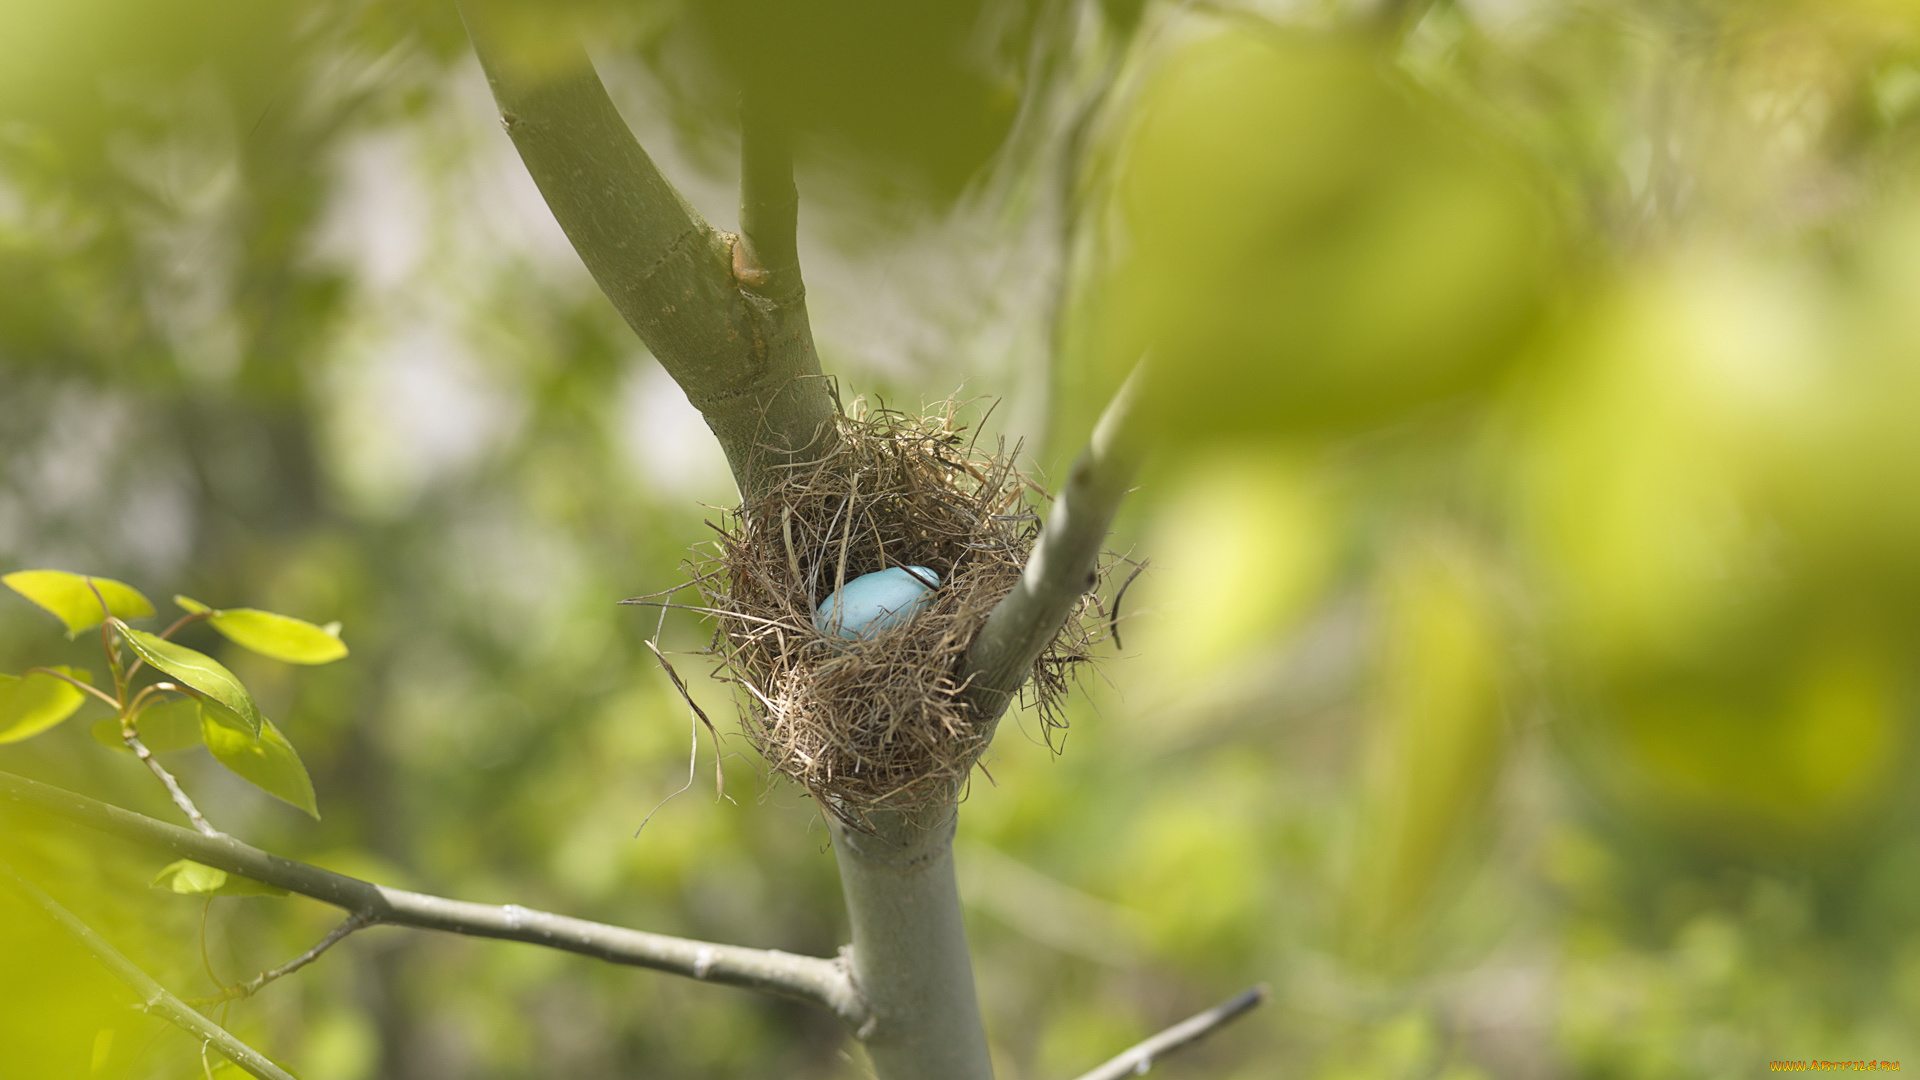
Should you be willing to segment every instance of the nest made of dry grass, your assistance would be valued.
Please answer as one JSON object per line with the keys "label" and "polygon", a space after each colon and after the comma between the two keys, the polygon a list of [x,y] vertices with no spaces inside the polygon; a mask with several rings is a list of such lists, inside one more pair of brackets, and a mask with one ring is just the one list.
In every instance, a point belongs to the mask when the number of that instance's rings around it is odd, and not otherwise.
{"label": "nest made of dry grass", "polygon": [[[823,460],[788,469],[773,488],[718,521],[719,541],[690,567],[708,610],[716,616],[720,676],[741,687],[743,730],[772,768],[800,782],[832,815],[857,826],[873,809],[911,810],[950,796],[965,780],[992,733],[969,702],[961,673],[968,649],[991,610],[1017,583],[1039,528],[1025,494],[1042,491],[1019,472],[1004,444],[987,451],[960,420],[962,405],[947,401],[921,417],[884,409],[839,420],[839,447]],[[905,626],[870,640],[847,641],[822,635],[812,624],[815,607],[845,582],[886,567],[924,565],[941,575],[930,606]],[[1058,708],[1074,666],[1088,659],[1090,599],[1042,654],[1025,691],[1036,704],[1048,742],[1062,725]]]}

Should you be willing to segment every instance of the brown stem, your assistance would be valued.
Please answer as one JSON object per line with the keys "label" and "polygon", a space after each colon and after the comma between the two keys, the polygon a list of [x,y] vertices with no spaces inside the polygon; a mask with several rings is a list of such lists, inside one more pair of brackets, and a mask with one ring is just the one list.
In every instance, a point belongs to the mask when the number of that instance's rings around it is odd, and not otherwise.
{"label": "brown stem", "polygon": [[45,674],[62,680],[85,692],[93,695],[112,707],[117,711],[120,709],[120,703],[115,697],[111,696],[87,683],[55,669],[39,666],[27,668],[23,674]]}

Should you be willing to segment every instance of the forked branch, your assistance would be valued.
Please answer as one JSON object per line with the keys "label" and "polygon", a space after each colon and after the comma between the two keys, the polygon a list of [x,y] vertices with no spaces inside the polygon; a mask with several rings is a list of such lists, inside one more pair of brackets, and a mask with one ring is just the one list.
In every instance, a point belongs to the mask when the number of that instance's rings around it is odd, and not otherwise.
{"label": "forked branch", "polygon": [[140,996],[142,1009],[200,1038],[246,1072],[262,1080],[295,1080],[291,1075],[270,1060],[178,999],[42,890],[13,871],[12,867],[0,862],[0,881],[35,905],[79,943],[126,986]]}
{"label": "forked branch", "polygon": [[32,807],[127,840],[316,899],[361,917],[369,924],[403,926],[534,944],[606,960],[811,1002],[826,1007],[857,1031],[868,1017],[865,1003],[840,961],[653,934],[510,905],[498,906],[460,901],[383,886],[261,851],[228,836],[205,836],[73,793],[0,771],[0,798]]}

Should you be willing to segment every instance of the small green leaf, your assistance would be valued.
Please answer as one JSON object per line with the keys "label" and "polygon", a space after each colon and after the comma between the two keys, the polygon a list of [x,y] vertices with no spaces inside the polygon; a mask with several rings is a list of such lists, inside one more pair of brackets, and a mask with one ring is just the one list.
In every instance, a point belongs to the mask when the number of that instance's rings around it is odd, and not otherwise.
{"label": "small green leaf", "polygon": [[[82,691],[63,680],[42,672],[35,672],[22,677],[0,674],[0,744],[21,741],[50,729],[70,717],[85,700]],[[84,682],[90,678],[87,672],[63,667],[52,668]]]}
{"label": "small green leaf", "polygon": [[338,623],[332,630],[295,618],[261,610],[243,608],[215,611],[209,620],[217,631],[236,643],[256,653],[289,663],[312,665],[328,663],[346,657],[349,648],[337,636]]}
{"label": "small green leaf", "polygon": [[201,703],[201,731],[203,739],[215,758],[239,776],[270,794],[299,808],[318,820],[317,803],[309,774],[298,755],[277,727],[264,719],[257,738],[250,734],[242,720],[217,702],[208,700]]}
{"label": "small green leaf", "polygon": [[[146,707],[139,714],[136,723],[139,738],[153,753],[167,753],[201,745],[201,734],[199,700],[182,696]],[[91,729],[95,740],[114,749],[127,750],[121,735],[118,717],[108,717],[96,722]]]}
{"label": "small green leaf", "polygon": [[[75,574],[56,570],[22,570],[0,577],[0,581],[24,597],[58,617],[67,626],[69,638],[101,623],[107,614],[123,619],[140,618],[154,615],[154,608],[148,599],[130,586],[112,579]],[[106,602],[106,612],[102,611],[101,600]]]}
{"label": "small green leaf", "polygon": [[163,888],[184,895],[211,895],[226,884],[228,876],[225,871],[189,860],[182,859],[169,864],[158,873],[151,883],[152,887]]}
{"label": "small green leaf", "polygon": [[189,686],[230,709],[242,719],[249,730],[257,735],[265,721],[247,690],[229,670],[206,655],[151,634],[129,628],[116,620],[115,627],[133,651],[148,664],[177,678]]}
{"label": "small green leaf", "polygon": [[175,604],[191,614],[198,614],[210,612],[214,610],[208,606],[183,595],[176,594],[173,599]]}
{"label": "small green leaf", "polygon": [[181,859],[163,868],[152,881],[152,887],[163,888],[184,895],[257,895],[280,896],[288,895],[286,890],[189,860]]}

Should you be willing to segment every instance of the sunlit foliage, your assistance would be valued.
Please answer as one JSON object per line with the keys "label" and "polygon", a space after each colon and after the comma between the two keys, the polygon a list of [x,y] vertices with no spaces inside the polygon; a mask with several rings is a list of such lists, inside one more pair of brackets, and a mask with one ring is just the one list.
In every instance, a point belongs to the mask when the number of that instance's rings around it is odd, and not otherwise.
{"label": "sunlit foliage", "polygon": [[[802,252],[822,355],[848,401],[1006,395],[989,424],[1057,474],[1137,356],[1150,354],[1155,456],[1115,546],[1147,567],[1119,602],[1120,647],[1086,683],[1057,758],[1031,718],[1011,718],[964,806],[958,851],[990,1034],[1004,1076],[1063,1077],[1250,981],[1271,981],[1276,1001],[1167,1075],[1331,1078],[1748,1076],[1773,1059],[1920,1058],[1920,854],[1913,786],[1920,553],[1920,15],[1893,0],[1519,0],[886,4],[576,3],[542,9],[541,31],[582,31],[641,141],[717,225],[733,224],[733,107],[743,78],[777,82],[801,134]],[[91,2],[0,5],[0,568],[83,571],[221,613],[179,637],[245,685],[313,783],[256,791],[195,716],[150,714],[154,748],[226,829],[288,854],[395,884],[823,955],[846,934],[817,811],[728,740],[723,802],[703,760],[694,787],[640,822],[687,781],[692,719],[641,643],[657,626],[614,600],[669,587],[730,486],[708,433],[594,289],[511,154],[450,6]],[[225,1013],[229,1027],[313,1078],[860,1076],[830,1018],[780,1003],[511,946],[372,931]],[[213,993],[306,949],[333,914],[300,898],[220,895],[192,869],[1,810],[0,853],[184,997]],[[201,1076],[192,1040],[141,1014],[83,953],[0,893],[0,1076]],[[98,701],[72,704],[30,678],[2,685],[0,767],[175,818]],[[102,669],[91,613],[58,623],[10,593],[0,607],[0,671]],[[314,658],[339,618],[351,656],[296,669],[260,641]],[[661,641],[692,651],[711,628],[673,612]],[[726,688],[692,680],[707,712],[729,713]]]}

